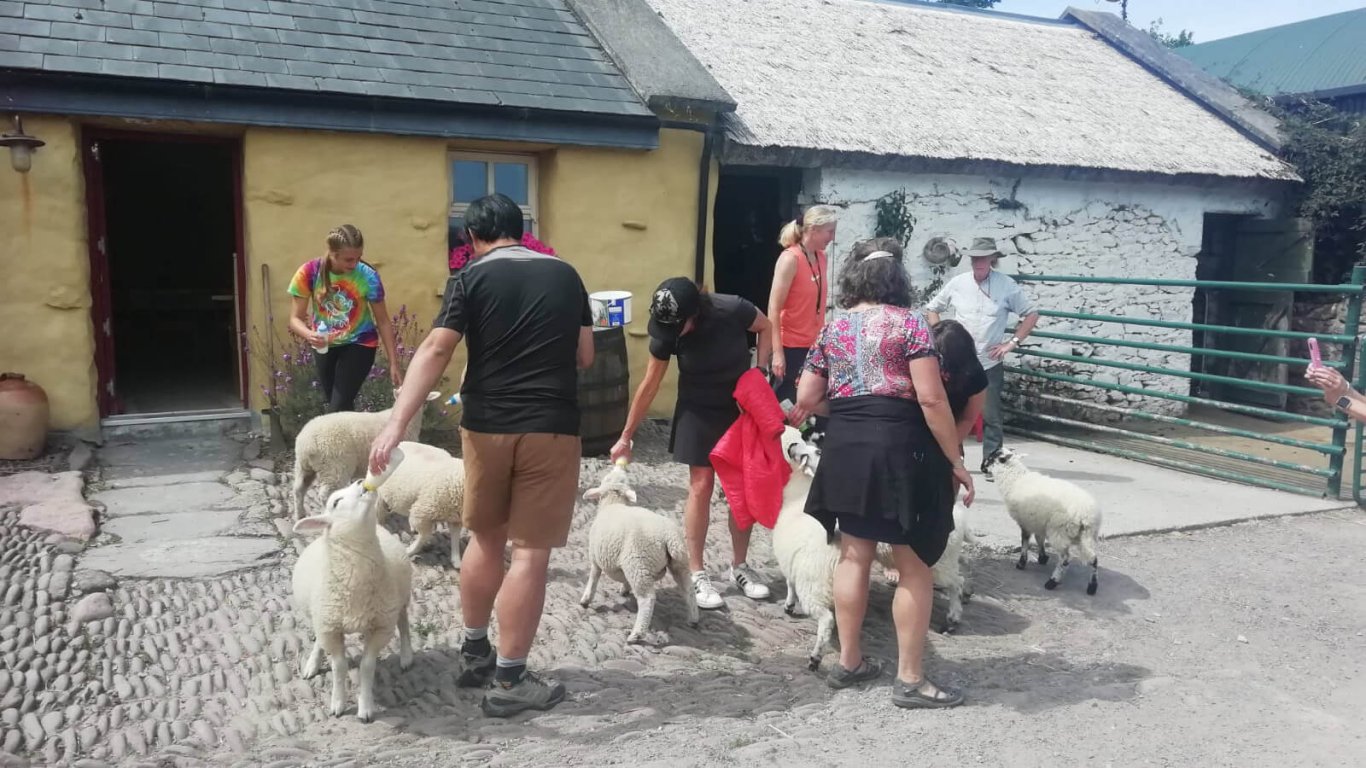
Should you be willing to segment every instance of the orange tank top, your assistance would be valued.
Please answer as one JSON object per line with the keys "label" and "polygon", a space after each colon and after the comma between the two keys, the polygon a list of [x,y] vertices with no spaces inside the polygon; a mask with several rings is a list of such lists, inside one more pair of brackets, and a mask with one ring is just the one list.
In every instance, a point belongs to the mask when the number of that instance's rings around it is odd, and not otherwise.
{"label": "orange tank top", "polygon": [[783,346],[791,348],[803,347],[808,348],[815,342],[824,323],[827,305],[827,265],[825,252],[819,250],[814,254],[814,263],[799,244],[785,250],[784,254],[791,253],[795,257],[797,266],[779,320],[781,327]]}

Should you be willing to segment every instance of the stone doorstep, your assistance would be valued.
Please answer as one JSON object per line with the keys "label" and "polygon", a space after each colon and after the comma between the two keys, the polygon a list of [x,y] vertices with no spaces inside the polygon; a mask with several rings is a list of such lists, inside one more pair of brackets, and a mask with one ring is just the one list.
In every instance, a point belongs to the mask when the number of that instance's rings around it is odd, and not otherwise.
{"label": "stone doorstep", "polygon": [[200,538],[114,545],[88,550],[82,558],[81,568],[104,571],[116,577],[151,578],[207,578],[271,564],[272,557],[282,551],[276,538],[256,537],[246,538],[215,536]]}
{"label": "stone doorstep", "polygon": [[135,487],[104,491],[91,497],[91,501],[105,505],[107,517],[112,518],[131,515],[154,514],[171,514],[193,510],[229,508],[237,500],[237,494],[228,486],[215,482],[191,482],[174,485]]}
{"label": "stone doorstep", "polygon": [[124,545],[146,542],[177,541],[226,534],[239,526],[239,510],[198,510],[174,513],[149,513],[134,515],[122,515],[107,519],[101,528],[102,533],[118,537]]}
{"label": "stone doorstep", "polygon": [[108,481],[103,484],[107,490],[113,490],[180,485],[192,483],[222,483],[229,473],[225,471],[204,471],[184,473],[121,478]]}

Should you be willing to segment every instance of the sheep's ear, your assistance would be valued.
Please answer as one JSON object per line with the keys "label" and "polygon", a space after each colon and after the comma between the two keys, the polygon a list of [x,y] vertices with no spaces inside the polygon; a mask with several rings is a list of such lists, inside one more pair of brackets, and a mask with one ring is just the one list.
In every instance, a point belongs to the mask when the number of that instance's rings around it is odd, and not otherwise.
{"label": "sheep's ear", "polygon": [[427,394],[426,399],[429,402],[437,400],[441,397],[441,393],[438,391],[432,391]]}
{"label": "sheep's ear", "polygon": [[295,534],[314,533],[322,533],[329,529],[332,523],[331,517],[327,515],[319,515],[300,519],[293,525],[293,531]]}
{"label": "sheep's ear", "polygon": [[601,496],[601,488],[593,488],[586,491],[583,496],[584,499],[589,501],[596,500]]}
{"label": "sheep's ear", "polygon": [[634,490],[630,489],[625,489],[625,496],[629,502],[633,504],[637,502],[637,495]]}

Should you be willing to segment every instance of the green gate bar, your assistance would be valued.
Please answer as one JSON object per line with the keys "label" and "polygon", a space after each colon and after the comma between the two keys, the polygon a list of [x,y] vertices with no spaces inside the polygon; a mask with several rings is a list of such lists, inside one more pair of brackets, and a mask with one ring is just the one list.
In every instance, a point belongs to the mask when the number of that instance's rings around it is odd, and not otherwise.
{"label": "green gate bar", "polygon": [[1153,279],[1099,276],[1033,275],[1021,273],[1013,276],[1017,281],[1032,282],[1054,282],[1167,287],[1179,287],[1249,291],[1272,292],[1328,293],[1344,295],[1360,295],[1363,291],[1363,284],[1357,283],[1339,285],[1226,281],[1171,279]]}
{"label": "green gate bar", "polygon": [[1342,453],[1345,449],[1330,443],[1314,442],[1245,430],[1191,419],[1144,412],[1135,409],[1085,401],[1074,400],[1056,395],[1022,392],[1024,396],[1028,398],[1105,412],[1146,421],[1200,429],[1214,433],[1246,438],[1329,454]]}
{"label": "green gate bar", "polygon": [[1027,348],[1017,349],[1018,354],[1062,361],[1101,366],[1216,383],[1228,384],[1247,389],[1294,394],[1321,395],[1321,391],[1315,388],[1244,379],[1233,377],[1138,364],[1100,358],[1091,358]]}
{"label": "green gate bar", "polygon": [[[1294,365],[1305,365],[1310,361],[1306,359],[1263,354],[1170,345],[1151,342],[1141,342],[1101,337],[1090,337],[1044,330],[1036,330],[1031,333],[1032,337],[1044,338],[1088,344],[1170,352],[1195,356],[1236,359],[1254,362]],[[1324,361],[1324,366],[1341,369],[1347,366],[1343,361]]]}
{"label": "green gate bar", "polygon": [[1163,399],[1210,407],[1246,415],[1282,421],[1330,427],[1347,426],[1347,421],[1340,419],[1335,419],[1292,413],[1236,403],[1231,403],[1193,396],[1149,390],[1115,383],[1103,382],[1061,374],[1005,365],[1006,372],[1054,381],[1092,387],[1141,396]]}
{"label": "green gate bar", "polygon": [[[1296,472],[1321,476],[1327,478],[1331,476],[1331,469],[1320,468],[1209,446],[1205,446],[1185,441],[1123,429],[1095,423],[1036,413],[1011,406],[1003,406],[1006,412],[1026,416],[1030,419],[1042,422],[1076,427],[1108,434],[1118,434],[1132,439],[1194,451],[1210,455]],[[1243,478],[1243,482],[1249,482],[1249,476]]]}
{"label": "green gate bar", "polygon": [[1355,342],[1357,337],[1345,334],[1324,334],[1318,335],[1305,332],[1260,329],[1186,322],[1158,320],[1107,315],[1101,315],[1040,309],[1038,314],[1042,317],[1120,324],[1169,329],[1204,331],[1224,334],[1264,336],[1297,340],[1316,338],[1322,341],[1346,344]]}

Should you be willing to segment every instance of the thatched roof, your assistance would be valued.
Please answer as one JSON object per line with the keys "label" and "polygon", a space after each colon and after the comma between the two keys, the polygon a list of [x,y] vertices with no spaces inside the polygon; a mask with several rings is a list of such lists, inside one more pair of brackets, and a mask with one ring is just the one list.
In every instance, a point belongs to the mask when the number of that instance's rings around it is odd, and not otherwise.
{"label": "thatched roof", "polygon": [[688,48],[739,103],[738,112],[728,117],[728,138],[743,147],[1042,166],[1114,170],[1169,175],[1294,179],[1293,170],[1198,102],[1186,96],[1079,24],[903,3],[860,0],[648,0]]}

